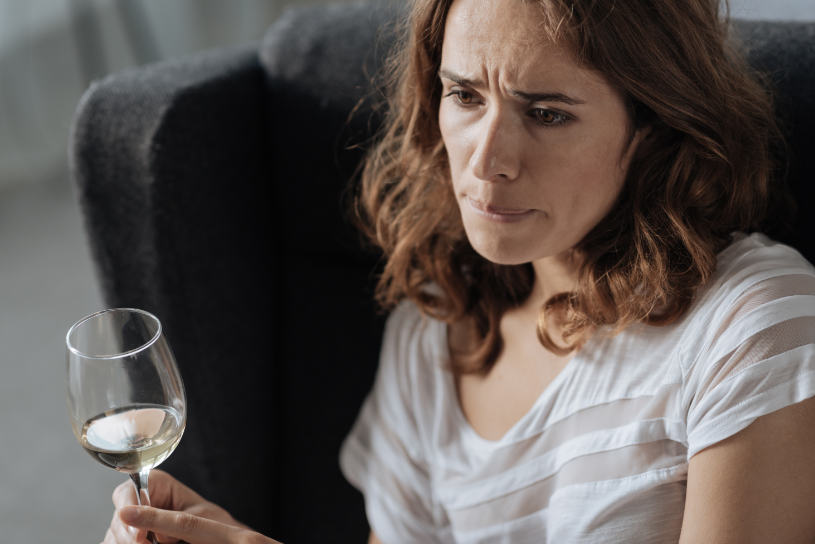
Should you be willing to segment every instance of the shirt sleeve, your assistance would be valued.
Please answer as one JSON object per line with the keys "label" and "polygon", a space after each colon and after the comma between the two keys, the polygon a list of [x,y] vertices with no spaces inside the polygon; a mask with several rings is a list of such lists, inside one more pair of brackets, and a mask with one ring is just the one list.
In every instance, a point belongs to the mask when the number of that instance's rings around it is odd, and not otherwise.
{"label": "shirt sleeve", "polygon": [[420,395],[412,378],[412,366],[420,355],[419,341],[423,320],[415,306],[403,304],[394,311],[387,321],[376,379],[372,391],[366,399],[358,417],[340,452],[340,467],[347,480],[364,494],[367,517],[371,528],[385,544],[406,542],[429,543],[442,541],[443,513],[434,498],[427,461],[419,431],[420,423],[417,419],[422,411],[415,409]]}
{"label": "shirt sleeve", "polygon": [[703,449],[735,434],[749,425],[759,417],[806,399],[815,396],[815,276],[810,265],[798,255],[798,263],[775,269],[766,263],[738,273],[738,285],[720,300],[713,317],[703,324],[710,338],[707,346],[691,364],[686,379],[689,395],[687,425],[689,458]]}

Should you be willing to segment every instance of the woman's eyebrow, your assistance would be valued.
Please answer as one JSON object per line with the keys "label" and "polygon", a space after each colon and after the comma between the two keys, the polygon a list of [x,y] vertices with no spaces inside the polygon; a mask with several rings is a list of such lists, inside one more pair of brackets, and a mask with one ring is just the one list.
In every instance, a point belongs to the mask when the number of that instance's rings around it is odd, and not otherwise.
{"label": "woman's eyebrow", "polygon": [[[571,105],[585,104],[585,101],[572,97],[560,92],[531,92],[516,90],[510,90],[511,95],[529,102],[559,102]],[[480,81],[470,79],[443,68],[438,71],[439,77],[450,80],[460,85],[475,88],[484,86]]]}
{"label": "woman's eyebrow", "polygon": [[475,88],[483,85],[480,81],[472,80],[443,68],[441,68],[438,73],[439,77],[450,80],[460,85]]}
{"label": "woman's eyebrow", "polygon": [[530,102],[559,102],[571,105],[585,104],[585,101],[571,97],[565,94],[558,92],[527,92],[516,90],[511,90],[510,93],[512,95]]}

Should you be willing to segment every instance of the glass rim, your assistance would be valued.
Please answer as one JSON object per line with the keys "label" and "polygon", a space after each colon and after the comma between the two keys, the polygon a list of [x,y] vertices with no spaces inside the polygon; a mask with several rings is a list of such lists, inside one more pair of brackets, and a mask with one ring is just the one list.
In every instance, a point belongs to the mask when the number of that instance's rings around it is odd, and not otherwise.
{"label": "glass rim", "polygon": [[[153,314],[149,312],[138,308],[121,307],[101,310],[85,316],[76,321],[67,331],[65,339],[67,349],[73,354],[87,359],[106,360],[118,359],[124,357],[140,352],[154,344],[162,334],[162,325],[160,320]],[[70,338],[75,329],[90,320],[110,312],[128,312],[141,314],[155,321],[158,326],[155,334],[147,341],[136,348],[124,352],[108,355],[92,355],[84,353],[72,345]]]}

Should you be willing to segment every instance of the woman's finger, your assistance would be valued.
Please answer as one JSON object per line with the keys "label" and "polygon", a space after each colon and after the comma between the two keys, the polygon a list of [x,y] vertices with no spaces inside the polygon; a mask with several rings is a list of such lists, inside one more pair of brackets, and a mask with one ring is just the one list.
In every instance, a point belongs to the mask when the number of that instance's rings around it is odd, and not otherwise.
{"label": "woman's finger", "polygon": [[150,530],[171,537],[194,542],[198,544],[221,544],[228,541],[234,534],[237,528],[184,512],[170,511],[149,507],[126,506],[118,512],[124,524]]}
{"label": "woman's finger", "polygon": [[[194,491],[163,471],[155,469],[150,472],[149,479],[149,492],[152,505],[160,508],[172,510],[185,510],[188,506],[206,501]],[[137,505],[135,487],[132,480],[128,479],[117,486],[113,492],[113,503],[117,509],[127,505]]]}
{"label": "woman's finger", "polygon": [[131,480],[129,479],[115,487],[112,496],[113,505],[118,509],[126,505],[137,504],[136,497],[135,488]]}
{"label": "woman's finger", "polygon": [[181,542],[179,539],[166,535],[159,533],[153,533],[160,544],[176,544]]}
{"label": "woman's finger", "polygon": [[200,495],[193,490],[177,480],[169,474],[155,468],[150,474],[150,492],[153,505],[162,508],[166,508],[172,510],[184,510],[188,507],[205,501]]}
{"label": "woman's finger", "polygon": [[132,537],[126,537],[124,538],[116,534],[116,531],[110,528],[106,531],[105,538],[102,544],[141,544],[141,540],[137,540]]}
{"label": "woman's finger", "polygon": [[[158,533],[197,544],[222,544],[228,542],[237,542],[238,535],[247,530],[184,512],[168,511],[150,507],[136,506],[128,506],[119,510],[119,515],[125,524],[148,529]],[[274,542],[270,538],[268,542]]]}
{"label": "woman's finger", "polygon": [[129,526],[123,523],[116,512],[114,512],[108,531],[111,538],[110,543],[106,539],[104,544],[130,544],[141,543],[145,541],[147,530]]}

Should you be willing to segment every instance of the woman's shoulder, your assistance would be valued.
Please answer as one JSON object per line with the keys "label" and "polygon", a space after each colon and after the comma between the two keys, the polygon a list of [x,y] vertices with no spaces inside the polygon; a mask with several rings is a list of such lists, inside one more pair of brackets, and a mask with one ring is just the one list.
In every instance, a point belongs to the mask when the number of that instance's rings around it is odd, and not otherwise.
{"label": "woman's shoulder", "polygon": [[721,251],[718,257],[716,274],[713,279],[725,282],[733,278],[740,278],[757,274],[763,277],[783,276],[792,272],[815,276],[815,268],[796,250],[790,246],[776,241],[761,233],[753,233],[748,235],[743,233],[734,233],[731,244]]}
{"label": "woman's shoulder", "polygon": [[396,344],[400,349],[415,347],[419,344],[429,341],[434,332],[444,324],[423,312],[414,301],[407,299],[402,301],[391,311],[386,323],[384,341],[385,345]]}
{"label": "woman's shoulder", "polygon": [[803,315],[815,315],[815,269],[797,250],[757,233],[748,235],[734,234],[733,242],[719,254],[716,271],[709,281],[697,294],[697,299],[683,318],[681,343],[685,362],[704,356],[715,346],[730,345],[738,341],[748,324],[752,323],[751,327],[765,329]]}
{"label": "woman's shoulder", "polygon": [[745,304],[746,299],[753,299],[754,304],[760,301],[766,302],[779,297],[810,294],[815,278],[815,268],[794,248],[773,240],[761,233],[749,234],[735,233],[731,244],[718,255],[717,268],[707,285],[700,290],[696,306],[696,311],[714,310],[723,311],[728,307]]}
{"label": "woman's shoulder", "polygon": [[747,338],[748,332],[758,333],[770,330],[776,325],[783,330],[784,324],[800,317],[815,316],[815,268],[797,251],[791,247],[773,240],[762,234],[757,233],[749,235],[736,234],[732,243],[720,253],[715,274],[704,288],[699,291],[696,301],[685,318],[686,324],[683,342],[686,351],[706,354],[717,345],[732,349]]}
{"label": "woman's shoulder", "polygon": [[748,236],[740,235],[721,253],[717,273],[691,314],[689,325],[680,343],[684,352],[682,357],[690,456],[746,427],[757,417],[815,394],[815,269],[798,251],[758,233]]}
{"label": "woman's shoulder", "polygon": [[404,299],[395,306],[391,311],[388,317],[386,326],[388,329],[392,328],[400,330],[406,326],[413,327],[419,324],[423,317],[421,310],[415,302],[409,299]]}
{"label": "woman's shoulder", "polygon": [[380,358],[380,371],[395,374],[392,378],[403,383],[416,383],[432,373],[431,369],[440,368],[446,353],[446,324],[424,313],[416,303],[410,300],[404,300],[395,307],[387,319]]}

